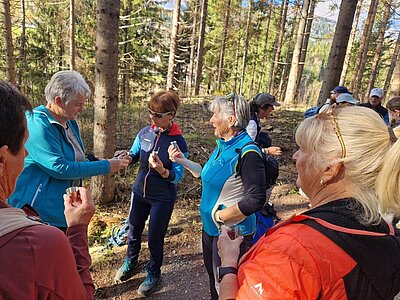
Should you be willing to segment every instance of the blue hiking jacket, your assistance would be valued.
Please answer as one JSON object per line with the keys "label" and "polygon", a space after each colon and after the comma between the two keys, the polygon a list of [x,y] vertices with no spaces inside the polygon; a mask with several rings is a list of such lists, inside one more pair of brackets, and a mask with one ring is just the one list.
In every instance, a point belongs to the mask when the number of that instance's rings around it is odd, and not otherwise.
{"label": "blue hiking jacket", "polygon": [[[83,178],[97,175],[108,174],[110,170],[110,166],[108,160],[77,162],[75,160],[75,153],[72,145],[68,140],[65,128],[53,118],[50,112],[43,105],[34,109],[32,113],[26,113],[29,137],[26,143],[26,148],[28,152],[25,162],[23,171],[17,180],[15,192],[8,198],[8,203],[15,207],[20,208],[26,204],[32,205],[39,213],[43,221],[58,227],[67,227],[64,214],[64,204],[63,195],[66,189],[72,185],[73,180],[78,180]],[[69,120],[67,123],[74,133],[83,150],[84,149],[78,126],[76,120]]]}
{"label": "blue hiking jacket", "polygon": [[[220,139],[217,140],[217,146],[206,163],[201,173],[202,183],[202,194],[200,206],[200,212],[204,230],[208,235],[215,236],[219,236],[219,230],[220,226],[214,218],[216,211],[234,205],[238,203],[240,208],[240,202],[249,198],[261,198],[261,207],[253,209],[255,211],[261,208],[265,199],[265,176],[262,180],[264,186],[260,186],[260,189],[255,189],[251,191],[246,191],[243,187],[243,178],[236,176],[236,169],[238,161],[238,150],[242,149],[246,144],[252,141],[249,135],[245,131],[227,141]],[[256,223],[255,214],[251,212],[243,221],[238,224],[243,235],[248,235],[254,233]],[[242,158],[249,153],[256,153],[256,159],[251,161],[261,166],[261,175],[265,175],[261,152],[258,146],[254,144],[250,144],[243,149]],[[253,165],[253,171],[258,170],[257,165]],[[242,173],[242,177],[248,175]]]}
{"label": "blue hiking jacket", "polygon": [[[131,188],[144,197],[154,200],[165,201],[175,201],[177,197],[177,191],[176,184],[182,180],[184,173],[184,166],[173,162],[169,159],[168,148],[171,142],[175,141],[186,158],[188,155],[188,150],[186,142],[178,125],[174,122],[170,129],[161,132],[157,127],[151,126],[144,127],[136,136],[130,150],[131,151],[132,163],[139,162],[139,168],[137,176]],[[163,162],[163,166],[169,170],[169,178],[164,178],[155,170],[149,167],[148,159],[153,150],[158,151],[158,157]]]}

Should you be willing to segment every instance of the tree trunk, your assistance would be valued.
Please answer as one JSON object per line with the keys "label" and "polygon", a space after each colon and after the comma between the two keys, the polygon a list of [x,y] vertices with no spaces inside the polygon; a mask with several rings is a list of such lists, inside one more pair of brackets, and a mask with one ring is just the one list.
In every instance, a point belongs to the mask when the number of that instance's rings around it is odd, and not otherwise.
{"label": "tree trunk", "polygon": [[378,0],[371,0],[371,3],[366,22],[363,32],[363,34],[354,67],[353,78],[350,85],[350,89],[352,92],[354,97],[358,99],[358,90],[360,89],[362,82],[361,82],[364,75],[365,67],[367,59],[368,46],[372,31],[378,4]]}
{"label": "tree trunk", "polygon": [[180,6],[181,0],[175,0],[175,2],[173,14],[172,27],[170,45],[169,61],[168,65],[167,86],[167,90],[173,89],[174,85],[174,78],[175,62],[175,58],[178,42],[178,32],[179,24]]}
{"label": "tree trunk", "polygon": [[295,102],[295,98],[297,87],[297,81],[299,69],[298,67],[301,53],[304,35],[308,14],[310,4],[310,0],[304,0],[301,12],[300,17],[299,25],[297,34],[296,43],[294,49],[291,66],[288,81],[285,98],[284,102],[287,104]]}
{"label": "tree trunk", "polygon": [[3,7],[3,15],[4,29],[4,33],[6,44],[6,51],[7,67],[7,71],[8,81],[13,84],[16,85],[16,76],[15,61],[13,51],[12,28],[10,10],[10,4],[9,0],[4,0],[2,1]]}
{"label": "tree trunk", "polygon": [[294,18],[293,19],[290,33],[288,34],[286,39],[288,40],[287,45],[287,53],[286,57],[285,62],[281,76],[278,92],[275,92],[275,96],[281,99],[284,94],[286,93],[287,83],[288,74],[290,70],[291,62],[293,54],[294,45],[294,33],[296,29],[297,27],[298,29],[297,18],[298,13],[299,15],[300,8],[297,4]]}
{"label": "tree trunk", "polygon": [[243,90],[243,86],[244,82],[246,65],[247,61],[248,52],[250,35],[250,31],[251,20],[252,10],[253,0],[250,0],[249,3],[247,20],[245,37],[244,54],[243,52],[242,66],[240,78],[239,93],[240,94],[242,94]]}
{"label": "tree trunk", "polygon": [[217,80],[217,90],[220,91],[221,89],[222,75],[224,64],[224,60],[226,45],[229,24],[230,12],[230,6],[231,0],[227,0],[226,11],[225,13],[224,28],[221,43],[221,48],[219,58],[219,62]]}
{"label": "tree trunk", "polygon": [[[400,60],[399,54],[400,56],[400,34],[399,32],[398,36],[394,51],[392,57],[391,62],[385,82],[384,89],[385,93],[389,91],[389,85],[390,87],[390,93],[388,93],[391,97],[400,95]],[[395,76],[393,76],[393,73],[395,69]],[[392,80],[392,75],[393,77],[393,83]]]}
{"label": "tree trunk", "polygon": [[385,4],[384,14],[381,23],[379,30],[374,57],[371,68],[371,72],[368,85],[368,89],[365,91],[368,93],[374,87],[377,74],[378,70],[378,64],[381,56],[384,40],[384,38],[390,16],[392,0],[387,0]]}
{"label": "tree trunk", "polygon": [[[289,5],[289,0],[287,0],[284,2],[282,1],[281,13],[280,15],[279,30],[278,36],[275,44],[276,46],[276,51],[274,48],[274,54],[272,60],[272,65],[270,75],[269,88],[268,88],[270,93],[273,94],[275,93],[275,85],[276,77],[278,73],[278,67],[283,41],[285,30],[286,18]],[[282,7],[284,7],[283,11],[283,15],[282,12]]]}
{"label": "tree trunk", "polygon": [[129,52],[131,49],[129,41],[130,40],[129,31],[129,27],[131,20],[130,15],[132,11],[132,1],[128,1],[124,3],[123,10],[123,15],[127,17],[124,18],[125,22],[125,25],[123,29],[124,34],[123,35],[124,39],[123,50],[121,57],[123,69],[119,71],[122,72],[121,93],[121,97],[120,101],[124,104],[128,103],[130,100],[130,76],[131,72],[130,67],[131,65],[130,60],[130,56]]}
{"label": "tree trunk", "polygon": [[193,74],[195,63],[196,43],[197,29],[197,25],[198,11],[199,5],[198,1],[200,0],[195,0],[194,3],[193,21],[192,26],[192,30],[190,42],[190,59],[189,63],[188,84],[188,94],[192,95],[191,94],[192,92]]}
{"label": "tree trunk", "polygon": [[[119,19],[120,1],[106,0],[97,0],[96,54],[95,81],[94,112],[94,151],[96,156],[103,157],[112,157],[115,147],[116,118],[118,95],[118,37],[119,29],[118,25]],[[113,200],[115,187],[114,178],[112,175],[93,177],[91,183],[92,194],[94,199],[102,203],[108,203]]]}
{"label": "tree trunk", "polygon": [[341,3],[338,19],[332,44],[328,61],[328,68],[325,73],[323,82],[318,101],[318,105],[322,105],[329,96],[330,92],[339,82],[343,66],[344,59],[351,30],[357,3],[357,0],[343,0]]}
{"label": "tree trunk", "polygon": [[208,0],[203,0],[201,18],[200,24],[200,28],[197,53],[197,60],[195,76],[195,88],[194,93],[195,95],[199,95],[200,85],[202,77],[202,73],[204,56],[204,42],[205,36],[206,20],[207,16]]}
{"label": "tree trunk", "polygon": [[[25,0],[20,0],[21,14],[21,29],[20,44],[20,48],[19,61],[21,62],[25,62],[25,49],[26,29],[26,21],[25,4]],[[22,86],[22,75],[23,73],[21,69],[19,70],[18,79],[18,84],[21,89]]]}
{"label": "tree trunk", "polygon": [[363,0],[359,0],[357,5],[356,14],[353,27],[352,28],[348,45],[342,71],[340,80],[339,85],[345,85],[348,68],[352,54],[352,49],[356,34],[360,15],[361,13]]}
{"label": "tree trunk", "polygon": [[241,44],[241,35],[239,35],[238,38],[237,45],[235,53],[235,62],[234,75],[233,90],[236,94],[237,90],[238,72],[239,66],[239,61],[240,57],[239,56]]}
{"label": "tree trunk", "polygon": [[306,28],[304,34],[303,42],[299,62],[299,68],[296,86],[296,94],[295,96],[296,100],[299,94],[299,88],[303,72],[304,66],[306,59],[308,46],[311,30],[312,25],[314,17],[315,8],[316,4],[316,0],[311,0],[310,5],[310,7],[308,15]]}
{"label": "tree trunk", "polygon": [[[254,52],[255,54],[254,56],[251,74],[251,79],[250,90],[249,94],[252,95],[254,95],[254,84],[257,67],[259,55],[259,44],[261,44],[257,42],[255,46]],[[258,13],[257,15],[257,19],[256,32],[258,33],[260,32],[261,20],[261,19]],[[257,40],[258,40],[259,36],[256,36]]]}
{"label": "tree trunk", "polygon": [[257,87],[257,93],[259,93],[261,88],[261,84],[263,79],[264,73],[265,63],[267,55],[267,48],[269,37],[269,31],[271,18],[273,7],[273,0],[270,0],[269,7],[269,12],[268,12],[266,28],[264,44],[262,59],[261,66],[259,73],[259,75]]}
{"label": "tree trunk", "polygon": [[76,69],[75,62],[75,0],[70,0],[70,17],[69,21],[70,37],[70,43],[69,47],[70,53],[70,61],[69,66],[70,64],[70,70],[74,70]]}

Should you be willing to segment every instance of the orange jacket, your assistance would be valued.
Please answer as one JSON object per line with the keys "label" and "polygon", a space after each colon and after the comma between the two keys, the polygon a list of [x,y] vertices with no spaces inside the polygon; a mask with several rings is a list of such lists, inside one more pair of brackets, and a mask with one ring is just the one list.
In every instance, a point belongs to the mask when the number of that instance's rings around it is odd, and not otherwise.
{"label": "orange jacket", "polygon": [[[252,247],[249,251],[241,260],[238,274],[239,290],[236,299],[349,299],[392,299],[400,290],[400,240],[392,230],[389,234],[351,229],[331,224],[323,220],[303,215],[294,217],[274,227]],[[370,239],[375,240],[375,244],[382,244],[369,251]],[[391,260],[390,264],[398,264],[388,268],[388,264],[382,261],[378,262],[380,258]],[[339,237],[338,244],[326,236]],[[309,221],[321,229],[320,231],[310,226]],[[352,253],[351,257],[339,244],[344,243],[343,247]],[[373,261],[370,266],[364,267],[364,262]],[[352,241],[356,236],[360,237],[358,241]],[[381,254],[391,254],[388,258]],[[381,252],[373,251],[380,248]],[[363,262],[360,267],[358,261]],[[391,251],[385,252],[389,247]],[[362,254],[357,254],[357,249]],[[354,246],[351,250],[349,245]]]}

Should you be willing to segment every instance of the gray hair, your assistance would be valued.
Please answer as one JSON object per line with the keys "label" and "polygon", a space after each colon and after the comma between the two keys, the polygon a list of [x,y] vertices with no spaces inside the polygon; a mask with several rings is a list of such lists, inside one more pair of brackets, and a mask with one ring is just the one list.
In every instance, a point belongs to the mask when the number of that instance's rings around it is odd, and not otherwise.
{"label": "gray hair", "polygon": [[226,96],[219,96],[215,98],[212,102],[209,107],[210,111],[215,112],[217,111],[220,112],[222,118],[227,121],[230,115],[236,115],[236,121],[233,127],[242,129],[246,128],[249,122],[250,118],[250,107],[248,103],[244,97],[240,95],[230,94]]}
{"label": "gray hair", "polygon": [[74,97],[78,95],[89,97],[91,94],[90,88],[81,74],[75,71],[60,71],[54,74],[48,83],[45,88],[45,96],[48,103],[53,103],[55,98],[59,96],[64,103],[67,104]]}

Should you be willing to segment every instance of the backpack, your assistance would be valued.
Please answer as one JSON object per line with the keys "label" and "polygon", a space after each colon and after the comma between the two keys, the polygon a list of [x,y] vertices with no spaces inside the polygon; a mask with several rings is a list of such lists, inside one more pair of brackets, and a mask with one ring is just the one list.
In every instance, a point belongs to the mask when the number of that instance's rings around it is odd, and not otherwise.
{"label": "backpack", "polygon": [[273,157],[272,156],[268,156],[263,152],[261,147],[256,143],[252,141],[247,143],[240,149],[235,149],[238,154],[238,159],[236,171],[236,176],[240,176],[241,174],[241,162],[243,149],[250,145],[256,145],[259,149],[261,153],[263,161],[265,167],[266,183],[266,189],[268,189],[275,184],[277,179],[279,175],[279,164],[277,160]]}
{"label": "backpack", "polygon": [[310,108],[309,108],[305,111],[304,116],[305,119],[315,115],[317,114],[320,107],[319,106],[315,106]]}
{"label": "backpack", "polygon": [[265,234],[268,230],[281,220],[277,215],[277,213],[272,202],[268,201],[261,210],[260,210],[255,213],[256,215],[256,232],[255,230],[254,236],[251,242],[251,245],[253,245],[257,242],[259,238]]}
{"label": "backpack", "polygon": [[128,236],[128,231],[129,227],[128,220],[127,218],[120,223],[114,226],[111,231],[111,235],[109,239],[109,245],[114,246],[118,247],[127,244]]}

